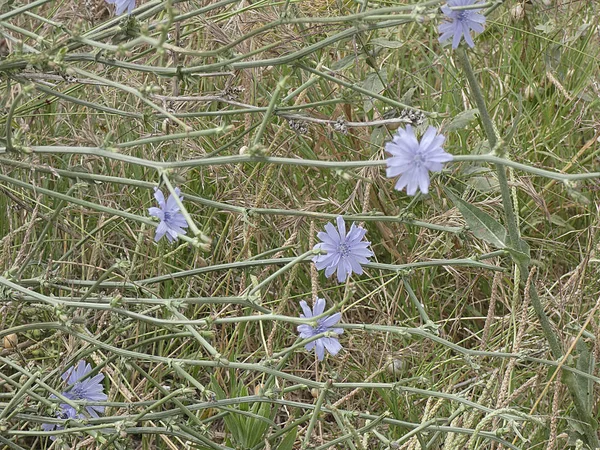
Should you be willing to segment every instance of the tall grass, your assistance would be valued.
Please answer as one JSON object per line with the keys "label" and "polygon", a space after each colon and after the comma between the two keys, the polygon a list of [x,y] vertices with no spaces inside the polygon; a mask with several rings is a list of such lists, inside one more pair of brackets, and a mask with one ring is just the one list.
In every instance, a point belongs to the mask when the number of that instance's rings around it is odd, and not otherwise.
{"label": "tall grass", "polygon": [[[0,449],[48,448],[145,449],[549,449],[594,448],[598,441],[598,272],[599,4],[583,1],[507,1],[486,3],[487,24],[474,49],[453,49],[438,42],[442,2],[271,1],[150,1],[139,4],[131,16],[114,17],[112,7],[102,2],[7,2],[0,8],[0,30],[7,47],[0,65],[2,101],[0,164],[0,415]],[[413,120],[420,131],[433,124],[446,135],[445,149],[456,158],[431,180],[430,194],[409,197],[386,178],[384,145],[399,127]],[[341,284],[317,271],[311,260],[317,232],[339,215],[366,228],[374,255],[364,274]],[[65,385],[60,375],[82,358],[103,374],[108,401],[102,417],[66,421],[56,417]],[[325,297],[330,312],[342,312],[342,352],[319,362],[298,336],[302,300],[309,302]],[[181,188],[189,229],[175,244],[153,241],[157,222],[148,215],[155,189]],[[44,432],[40,426],[50,422],[65,429]]]}

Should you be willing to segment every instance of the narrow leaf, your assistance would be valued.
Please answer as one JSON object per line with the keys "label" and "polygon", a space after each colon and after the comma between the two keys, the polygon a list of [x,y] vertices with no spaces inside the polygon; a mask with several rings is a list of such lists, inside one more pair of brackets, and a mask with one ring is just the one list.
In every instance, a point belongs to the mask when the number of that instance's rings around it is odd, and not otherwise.
{"label": "narrow leaf", "polygon": [[382,47],[386,48],[395,49],[402,47],[405,43],[404,41],[396,41],[379,38],[377,38],[372,40],[371,39],[370,43]]}
{"label": "narrow leaf", "polygon": [[470,109],[457,114],[454,118],[448,125],[443,128],[445,132],[453,131],[465,128],[470,122],[474,120],[479,112],[478,109]]}
{"label": "narrow leaf", "polygon": [[286,435],[277,448],[279,449],[277,450],[293,450],[293,449],[297,434],[297,427],[294,427],[290,432],[286,434]]}
{"label": "narrow leaf", "polygon": [[506,248],[506,231],[504,227],[492,217],[488,214],[458,197],[447,189],[445,189],[446,193],[459,210],[463,216],[472,233],[477,237],[500,249]]}

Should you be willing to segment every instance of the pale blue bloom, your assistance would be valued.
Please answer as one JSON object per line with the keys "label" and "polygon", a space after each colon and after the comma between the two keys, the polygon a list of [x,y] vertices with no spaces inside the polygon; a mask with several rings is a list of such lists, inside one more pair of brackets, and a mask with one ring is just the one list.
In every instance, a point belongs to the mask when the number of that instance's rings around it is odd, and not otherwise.
{"label": "pale blue bloom", "polygon": [[326,255],[317,255],[313,260],[318,270],[325,269],[325,273],[326,277],[330,277],[333,273],[337,271],[337,278],[339,282],[344,282],[349,274],[353,273],[362,274],[363,270],[361,265],[369,262],[368,258],[373,256],[373,252],[368,249],[370,242],[362,240],[366,233],[365,229],[353,223],[347,235],[344,218],[339,215],[336,219],[338,228],[337,230],[330,222],[325,227],[325,232],[319,232],[317,235],[322,242],[315,245],[314,250],[318,249],[326,252]]}
{"label": "pale blue bloom", "polygon": [[[341,313],[337,312],[330,316],[325,316],[317,320],[317,327],[306,324],[298,325],[297,330],[300,334],[300,338],[305,339],[310,338],[318,334],[328,332],[332,332],[339,335],[343,333],[343,329],[339,328],[333,328],[334,325],[338,323],[341,317]],[[331,354],[335,356],[342,348],[336,336],[332,337],[321,337],[305,345],[305,349],[309,351],[315,348],[316,354],[319,361],[324,359],[325,349]],[[310,318],[321,315],[325,309],[325,300],[317,298],[313,307],[312,312],[305,301],[300,301],[300,305],[303,311],[300,318]]]}
{"label": "pale blue bloom", "polygon": [[[76,366],[71,368],[62,374],[62,378],[68,385],[66,390],[61,394],[71,400],[86,400],[92,402],[103,402],[107,400],[107,396],[101,383],[104,378],[104,374],[98,374],[93,377],[81,380],[92,371],[91,365],[81,359]],[[56,414],[57,418],[64,419],[85,419],[84,415],[78,413],[72,406],[62,403]],[[104,406],[91,405],[84,408],[91,417],[95,418],[99,417],[99,413],[103,413],[105,408]],[[62,426],[55,424],[42,424],[42,430],[49,431],[56,429],[63,429]],[[52,441],[57,438],[51,436]],[[51,398],[56,398],[52,395]]]}
{"label": "pale blue bloom", "polygon": [[446,17],[447,21],[439,26],[438,30],[441,34],[438,41],[444,42],[452,38],[452,48],[457,48],[463,35],[466,42],[472,49],[475,45],[470,33],[472,30],[478,33],[484,32],[484,25],[486,21],[486,17],[479,12],[484,8],[457,10],[452,10],[451,7],[469,6],[475,4],[476,0],[448,0],[447,4],[441,8]]}
{"label": "pale blue bloom", "polygon": [[427,194],[430,182],[429,172],[438,172],[442,170],[444,163],[453,160],[452,156],[442,149],[445,138],[442,134],[437,134],[437,129],[431,126],[427,130],[419,143],[416,137],[412,127],[408,124],[405,129],[399,127],[391,142],[386,143],[385,150],[393,156],[386,158],[387,166],[386,175],[390,178],[400,176],[394,188],[400,191],[406,187],[407,195],[414,195],[419,187],[422,193]]}
{"label": "pale blue bloom", "polygon": [[[183,228],[189,227],[175,199],[171,194],[166,202],[162,191],[154,187],[155,192],[154,195],[160,207],[152,207],[148,210],[150,215],[158,218],[161,221],[156,230],[155,241],[158,242],[162,237],[166,235],[169,242],[174,242],[180,234],[185,236],[186,232]],[[181,201],[184,200],[178,187],[174,189]]]}
{"label": "pale blue bloom", "polygon": [[[59,409],[56,413],[56,418],[64,420],[71,419],[75,419],[77,420],[85,418],[82,414],[78,414],[75,409],[67,404],[61,404]],[[41,428],[45,431],[61,430],[65,428],[61,425],[55,424],[42,424]],[[53,435],[49,437],[52,441],[56,440],[56,436]],[[51,396],[52,399],[55,396]]]}
{"label": "pale blue bloom", "polygon": [[110,4],[114,4],[116,8],[114,13],[118,16],[122,14],[127,8],[127,14],[131,14],[131,13],[135,7],[136,0],[105,0]]}

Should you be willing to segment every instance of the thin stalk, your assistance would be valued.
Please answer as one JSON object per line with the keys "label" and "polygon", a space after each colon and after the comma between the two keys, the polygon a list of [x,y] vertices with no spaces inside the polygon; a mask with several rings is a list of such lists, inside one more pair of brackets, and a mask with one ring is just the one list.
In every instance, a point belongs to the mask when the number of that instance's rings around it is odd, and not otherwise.
{"label": "thin stalk", "polygon": [[[71,203],[90,208],[90,209],[121,217],[143,223],[157,228],[158,223],[147,218],[112,208],[107,207],[73,197],[47,189],[35,186],[25,182],[9,177],[0,174],[0,180],[52,197],[67,201]],[[179,238],[197,247],[207,250],[210,245],[199,242],[195,239],[184,235],[180,235]]]}
{"label": "thin stalk", "polygon": [[180,210],[180,212],[183,216],[195,237],[199,237],[203,241],[206,243],[210,243],[210,238],[200,231],[191,217],[186,208],[183,204],[180,198],[175,189],[171,183],[167,174],[163,172],[161,177],[167,188],[171,196],[172,196]]}
{"label": "thin stalk", "polygon": [[276,278],[283,274],[289,270],[294,266],[299,263],[304,261],[310,256],[315,254],[314,250],[310,250],[297,257],[290,260],[285,266],[281,268],[271,275],[262,281],[251,290],[248,295],[249,298],[252,298],[256,292],[260,291],[262,288]]}
{"label": "thin stalk", "polygon": [[81,298],[81,302],[85,302],[88,297],[94,292],[95,292],[102,283],[105,280],[117,269],[123,267],[123,262],[119,261],[110,266],[87,291]]}
{"label": "thin stalk", "polygon": [[332,381],[328,380],[325,385],[322,389],[316,402],[311,419],[305,433],[305,437],[300,449],[305,450],[309,445],[311,441],[314,428],[318,419],[319,419],[320,411],[322,407],[328,392],[332,385]]}
{"label": "thin stalk", "polygon": [[[494,152],[498,141],[493,123],[485,105],[485,101],[478,82],[475,76],[464,48],[460,47],[457,51],[459,58],[464,70],[474,98],[479,110],[482,123],[491,148]],[[596,422],[587,410],[584,394],[579,387],[577,380],[571,373],[564,375],[563,380],[571,395],[586,438],[587,444],[593,449],[600,447],[600,442],[593,424]],[[517,251],[521,251],[521,240],[520,236],[509,187],[506,176],[506,169],[504,165],[499,163],[496,167],[506,222],[509,234],[510,246]],[[539,320],[553,356],[558,360],[562,359],[563,353],[559,339],[548,318],[536,290],[534,283],[530,283],[529,291],[530,299]],[[523,275],[529,274],[529,264],[524,261],[514,261]]]}
{"label": "thin stalk", "polygon": [[27,4],[10,10],[10,11],[0,15],[0,20],[6,20],[17,16],[24,12],[28,11],[44,4],[52,2],[52,0],[38,0]]}
{"label": "thin stalk", "polygon": [[[266,163],[324,169],[359,169],[367,167],[378,167],[387,165],[386,160],[340,161],[331,161],[251,155],[236,155],[207,158],[193,159],[182,161],[158,162],[119,153],[97,147],[32,146],[25,149],[30,152],[44,154],[69,154],[92,155],[157,169],[191,168],[204,166],[249,163]],[[555,179],[561,181],[576,181],[600,178],[600,172],[596,172],[573,174],[565,174],[542,169],[506,159],[490,154],[484,155],[455,155],[451,163],[466,162],[484,162],[492,164],[498,164],[550,179]],[[0,153],[6,152],[6,147],[0,147]]]}
{"label": "thin stalk", "polygon": [[0,424],[5,419],[9,419],[11,415],[15,414],[17,410],[16,407],[21,401],[31,387],[37,380],[42,373],[43,372],[39,371],[33,373],[20,388],[14,395],[6,406],[0,412]]}
{"label": "thin stalk", "polygon": [[[218,358],[222,355],[209,343],[193,325],[187,324],[186,323],[185,327],[196,339],[205,350],[214,358]],[[183,320],[187,322],[187,318],[173,307],[173,305],[167,304],[167,309],[176,317],[180,320]]]}
{"label": "thin stalk", "polygon": [[5,133],[6,135],[6,151],[10,152],[15,150],[13,146],[12,131],[12,127],[13,117],[15,113],[17,107],[21,100],[26,94],[25,87],[17,95],[14,99],[7,114],[6,119]]}
{"label": "thin stalk", "polygon": [[[42,247],[46,242],[45,241],[46,234],[49,230],[51,225],[57,219],[65,204],[65,200],[60,200],[53,214],[48,220],[45,225],[32,249],[28,253],[25,258],[20,264],[20,267],[16,270],[17,278],[19,278],[27,267],[32,257],[39,252]],[[79,187],[76,183],[70,187],[66,194],[68,196],[75,190]]]}
{"label": "thin stalk", "polygon": [[266,112],[264,116],[260,126],[255,135],[251,146],[251,150],[256,150],[259,148],[262,138],[270,119],[274,112],[280,96],[282,90],[285,88],[287,80],[290,77],[286,76],[279,80],[273,93]]}
{"label": "thin stalk", "polygon": [[437,326],[434,323],[428,316],[424,308],[424,305],[419,301],[411,287],[408,281],[403,277],[403,283],[406,290],[410,299],[415,307],[416,307],[423,322],[423,325],[428,328]]}

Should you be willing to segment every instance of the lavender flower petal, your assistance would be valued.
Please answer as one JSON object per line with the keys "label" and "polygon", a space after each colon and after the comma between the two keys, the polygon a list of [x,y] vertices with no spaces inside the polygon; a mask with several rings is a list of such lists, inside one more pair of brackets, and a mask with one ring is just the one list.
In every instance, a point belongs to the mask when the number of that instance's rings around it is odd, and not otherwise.
{"label": "lavender flower petal", "polygon": [[[322,333],[328,332],[332,332],[336,334],[342,334],[344,329],[338,328],[331,328],[341,320],[341,313],[338,312],[329,316],[325,316],[317,320],[317,327],[306,324],[302,324],[297,327],[301,339],[307,339]],[[336,337],[322,337],[305,344],[305,350],[310,351],[314,348],[319,361],[323,361],[326,349],[330,354],[335,355],[343,348]],[[316,298],[312,311],[305,301],[299,302],[303,312],[300,316],[302,318],[311,318],[323,314],[326,304],[324,299]]]}
{"label": "lavender flower petal", "polygon": [[[77,364],[66,371],[60,376],[68,385],[67,389],[61,394],[71,400],[84,400],[96,402],[102,402],[107,400],[107,396],[104,392],[104,388],[100,383],[104,378],[104,374],[98,374],[90,378],[84,379],[92,370],[90,364],[80,360]],[[60,404],[60,408],[56,414],[58,418],[65,419],[84,419],[85,415],[77,413],[74,408],[67,404]],[[104,406],[98,406],[94,405],[85,407],[87,412],[91,417],[95,418],[99,417],[99,413],[104,413]],[[46,431],[51,431],[55,429],[63,429],[62,426],[55,424],[43,424],[42,429]],[[56,436],[51,436],[52,441],[56,439]]]}
{"label": "lavender flower petal", "polygon": [[452,160],[452,156],[443,150],[442,145],[445,139],[434,127],[429,127],[419,143],[411,126],[407,124],[406,129],[399,128],[392,141],[386,144],[385,150],[393,156],[386,158],[387,166],[386,173],[389,178],[400,176],[395,185],[396,191],[406,189],[408,195],[414,195],[418,189],[424,194],[428,193],[430,182],[429,172],[438,172],[442,170],[444,163]]}
{"label": "lavender flower petal", "polygon": [[363,274],[361,265],[369,262],[368,258],[373,256],[373,252],[368,249],[370,242],[366,241],[362,241],[366,233],[365,229],[354,224],[351,225],[350,230],[346,234],[346,225],[343,217],[339,216],[336,218],[337,228],[331,223],[325,224],[325,232],[320,232],[316,235],[322,242],[315,245],[314,250],[318,249],[327,253],[318,255],[313,260],[318,270],[325,270],[325,276],[330,277],[333,273],[337,273],[337,278],[339,282],[344,282],[351,273]]}
{"label": "lavender flower petal", "polygon": [[475,5],[477,0],[448,0],[447,5],[440,8],[446,17],[446,21],[437,28],[440,34],[439,41],[442,43],[452,38],[452,46],[455,50],[460,43],[462,37],[464,37],[465,41],[469,47],[473,48],[475,44],[471,35],[471,30],[477,33],[483,33],[486,17],[479,12],[484,8],[457,10],[450,9],[454,7]]}
{"label": "lavender flower petal", "polygon": [[136,0],[106,0],[108,4],[113,4],[116,6],[115,13],[118,17],[120,15],[127,9],[128,14],[132,14],[131,13],[135,7]]}
{"label": "lavender flower petal", "polygon": [[[189,227],[182,213],[181,215],[180,209],[174,196],[170,195],[166,201],[162,192],[156,187],[154,195],[160,207],[152,207],[148,209],[150,215],[159,219],[160,223],[157,227],[154,240],[157,242],[165,235],[170,243],[176,241],[179,235],[185,235],[186,231],[183,229]],[[183,200],[180,189],[175,187],[175,192],[180,199]]]}

